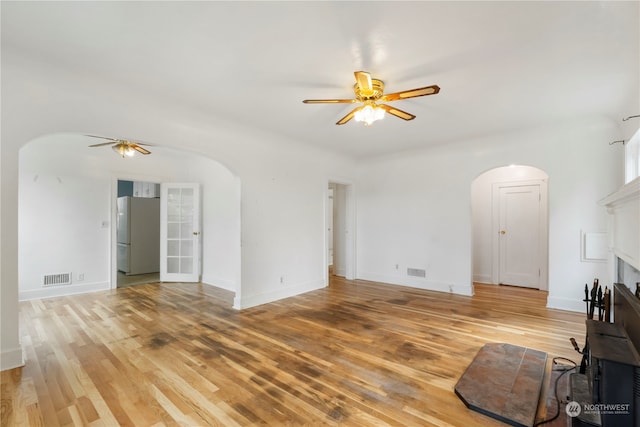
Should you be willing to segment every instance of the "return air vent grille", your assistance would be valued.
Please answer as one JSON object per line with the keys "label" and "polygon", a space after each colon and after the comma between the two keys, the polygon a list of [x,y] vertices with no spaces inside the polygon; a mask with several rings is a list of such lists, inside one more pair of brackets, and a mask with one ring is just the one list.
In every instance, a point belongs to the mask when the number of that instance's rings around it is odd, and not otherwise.
{"label": "return air vent grille", "polygon": [[412,268],[407,268],[407,275],[409,276],[425,278],[426,276],[426,270],[422,269]]}
{"label": "return air vent grille", "polygon": [[57,274],[49,274],[43,276],[43,286],[47,286],[64,285],[71,284],[72,277],[71,273],[59,273]]}

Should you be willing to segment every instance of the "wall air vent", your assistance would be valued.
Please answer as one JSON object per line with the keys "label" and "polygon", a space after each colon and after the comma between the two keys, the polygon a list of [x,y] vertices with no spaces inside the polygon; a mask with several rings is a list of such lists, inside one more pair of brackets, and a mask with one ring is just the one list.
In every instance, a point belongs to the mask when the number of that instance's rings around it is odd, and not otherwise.
{"label": "wall air vent", "polygon": [[426,276],[426,270],[422,269],[412,268],[407,268],[407,275],[409,276],[425,278]]}
{"label": "wall air vent", "polygon": [[43,286],[67,285],[72,283],[72,273],[59,273],[57,274],[49,274],[43,276]]}

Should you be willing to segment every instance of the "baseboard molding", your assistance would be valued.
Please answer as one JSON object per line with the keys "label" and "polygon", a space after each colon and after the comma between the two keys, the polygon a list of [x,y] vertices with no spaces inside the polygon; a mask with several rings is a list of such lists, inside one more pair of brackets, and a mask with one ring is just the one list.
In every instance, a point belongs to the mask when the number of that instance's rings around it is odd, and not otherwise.
{"label": "baseboard molding", "polygon": [[110,290],[110,282],[98,282],[96,283],[88,283],[72,285],[49,286],[51,287],[23,291],[19,291],[19,300],[24,301],[64,296],[87,293],[99,291]]}
{"label": "baseboard molding", "polygon": [[435,281],[419,278],[406,277],[388,276],[375,273],[359,272],[357,278],[363,280],[373,281],[391,285],[395,285],[404,286],[422,289],[456,294],[460,295],[471,296],[473,295],[473,289],[471,284],[463,284],[465,285],[443,282]]}
{"label": "baseboard molding", "polygon": [[20,347],[7,350],[0,352],[0,371],[3,371],[20,367],[25,365],[23,349]]}
{"label": "baseboard molding", "polygon": [[474,274],[473,279],[474,282],[478,283],[489,284],[493,284],[491,275],[483,274]]}
{"label": "baseboard molding", "polygon": [[334,275],[341,277],[345,277],[346,275],[346,268],[334,268]]}
{"label": "baseboard molding", "polygon": [[236,296],[234,299],[234,308],[240,310],[272,302],[291,297],[326,287],[324,279],[314,281],[294,286],[267,292],[251,295],[241,295],[240,297]]}
{"label": "baseboard molding", "polygon": [[556,309],[575,312],[579,312],[586,313],[586,307],[584,301],[570,298],[560,297],[548,296],[547,301],[547,308]]}
{"label": "baseboard molding", "polygon": [[209,277],[203,277],[201,281],[205,284],[219,288],[234,292],[236,292],[236,286],[235,282],[229,280]]}

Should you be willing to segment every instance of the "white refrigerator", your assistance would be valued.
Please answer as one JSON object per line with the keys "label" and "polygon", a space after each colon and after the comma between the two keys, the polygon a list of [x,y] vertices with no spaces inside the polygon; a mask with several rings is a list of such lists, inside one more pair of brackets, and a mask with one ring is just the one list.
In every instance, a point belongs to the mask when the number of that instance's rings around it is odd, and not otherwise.
{"label": "white refrigerator", "polygon": [[160,250],[160,198],[127,197],[118,197],[117,202],[117,264],[118,270],[129,275],[159,272]]}

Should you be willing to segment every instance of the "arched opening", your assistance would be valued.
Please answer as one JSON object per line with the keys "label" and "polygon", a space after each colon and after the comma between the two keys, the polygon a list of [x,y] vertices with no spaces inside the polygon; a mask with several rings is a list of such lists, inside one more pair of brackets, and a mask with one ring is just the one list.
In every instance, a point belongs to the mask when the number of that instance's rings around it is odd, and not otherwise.
{"label": "arched opening", "polygon": [[532,166],[513,165],[491,169],[481,174],[472,182],[471,189],[472,224],[472,255],[473,281],[478,283],[505,284],[546,290],[548,286],[548,175],[543,171]]}
{"label": "arched opening", "polygon": [[[19,299],[23,300],[109,289],[114,288],[117,280],[117,239],[115,231],[115,219],[118,179],[145,182],[198,182],[202,190],[201,219],[201,282],[239,293],[240,289],[240,181],[228,168],[216,161],[196,154],[160,146],[151,146],[152,155],[123,158],[115,154],[109,146],[89,148],[96,141],[83,135],[69,134],[54,134],[35,139],[21,148],[19,155],[19,183],[18,206],[19,219],[18,242]],[[65,281],[51,285],[44,282],[44,278],[63,273]]]}

